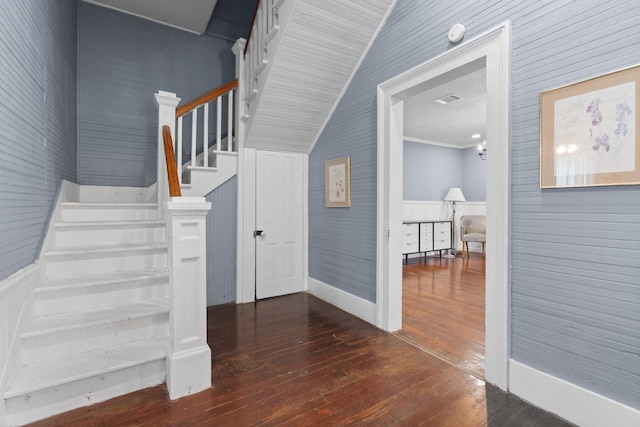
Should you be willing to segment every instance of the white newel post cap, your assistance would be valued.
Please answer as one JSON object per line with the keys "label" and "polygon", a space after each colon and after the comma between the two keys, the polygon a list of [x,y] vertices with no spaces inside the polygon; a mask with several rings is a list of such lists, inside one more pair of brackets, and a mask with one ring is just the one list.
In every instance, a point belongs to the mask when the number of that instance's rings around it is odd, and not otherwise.
{"label": "white newel post cap", "polygon": [[165,91],[159,90],[154,96],[155,99],[158,106],[166,106],[176,108],[179,103],[182,100],[176,96],[176,93]]}
{"label": "white newel post cap", "polygon": [[205,213],[211,209],[211,202],[206,202],[205,197],[170,197],[168,203],[168,209],[175,212],[184,211],[193,211],[195,212],[200,211]]}

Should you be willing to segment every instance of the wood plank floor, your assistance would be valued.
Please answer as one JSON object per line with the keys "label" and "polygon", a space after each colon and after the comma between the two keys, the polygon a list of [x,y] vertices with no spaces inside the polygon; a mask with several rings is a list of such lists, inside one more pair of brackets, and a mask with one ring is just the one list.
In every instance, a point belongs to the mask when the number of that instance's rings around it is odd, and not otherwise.
{"label": "wood plank floor", "polygon": [[410,259],[408,264],[403,266],[403,328],[398,335],[422,349],[440,357],[479,378],[484,379],[485,309],[485,260],[481,254],[471,253],[468,258],[447,258],[431,257]]}
{"label": "wood plank floor", "polygon": [[164,386],[147,389],[53,417],[34,424],[38,426],[239,426],[264,425],[305,426],[399,425],[414,426],[570,426],[558,419],[494,388],[464,371],[411,345],[394,335],[382,331],[310,295],[296,294],[250,304],[215,306],[208,311],[209,342],[212,349],[213,388],[175,401],[168,401]]}

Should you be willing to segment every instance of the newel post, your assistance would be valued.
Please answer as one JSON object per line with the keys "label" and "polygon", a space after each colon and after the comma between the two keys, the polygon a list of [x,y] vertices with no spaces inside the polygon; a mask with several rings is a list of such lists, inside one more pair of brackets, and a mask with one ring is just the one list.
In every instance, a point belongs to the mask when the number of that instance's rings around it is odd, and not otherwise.
{"label": "newel post", "polygon": [[205,220],[207,213],[211,208],[211,204],[202,197],[177,197],[170,199],[167,205],[167,228],[169,247],[170,303],[170,339],[167,360],[167,385],[170,399],[175,399],[207,389],[211,386],[211,351],[207,344],[206,289],[206,227]]}
{"label": "newel post", "polygon": [[[168,125],[171,130],[172,141],[174,141],[174,152],[175,150],[175,137],[176,107],[182,99],[177,97],[175,93],[163,91],[158,91],[158,93],[154,94],[155,100],[158,107],[158,133],[157,156],[157,190],[158,212],[158,219],[163,219],[165,214],[165,204],[169,198],[168,183],[162,129],[163,125]],[[182,169],[178,167],[179,172]]]}

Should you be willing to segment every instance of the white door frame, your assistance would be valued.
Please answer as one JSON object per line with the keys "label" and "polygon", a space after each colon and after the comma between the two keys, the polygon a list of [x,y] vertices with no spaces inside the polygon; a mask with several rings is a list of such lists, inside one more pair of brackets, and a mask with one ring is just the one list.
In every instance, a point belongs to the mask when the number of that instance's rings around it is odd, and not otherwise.
{"label": "white door frame", "polygon": [[486,257],[486,302],[485,380],[505,390],[508,386],[509,272],[509,159],[510,23],[506,22],[436,57],[385,82],[378,86],[378,156],[377,291],[378,327],[388,331],[402,329],[402,258],[401,254],[402,194],[402,183],[403,153],[403,99],[424,90],[429,81],[466,64],[482,58],[486,58],[487,82],[487,119],[486,136],[488,152],[487,161],[487,240],[489,247]]}

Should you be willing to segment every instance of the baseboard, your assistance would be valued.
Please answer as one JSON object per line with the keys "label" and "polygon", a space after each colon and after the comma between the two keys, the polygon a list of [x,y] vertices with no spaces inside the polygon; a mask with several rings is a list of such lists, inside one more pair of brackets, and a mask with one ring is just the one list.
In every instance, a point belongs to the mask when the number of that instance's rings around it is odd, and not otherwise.
{"label": "baseboard", "polygon": [[509,365],[509,388],[510,392],[529,402],[562,418],[583,427],[597,427],[601,426],[632,427],[640,426],[640,411],[593,392],[580,387],[566,381],[537,370],[514,360],[510,358]]}
{"label": "baseboard", "polygon": [[377,323],[377,307],[375,303],[366,300],[315,279],[308,277],[308,293],[329,303],[357,317],[358,317],[375,326]]}

